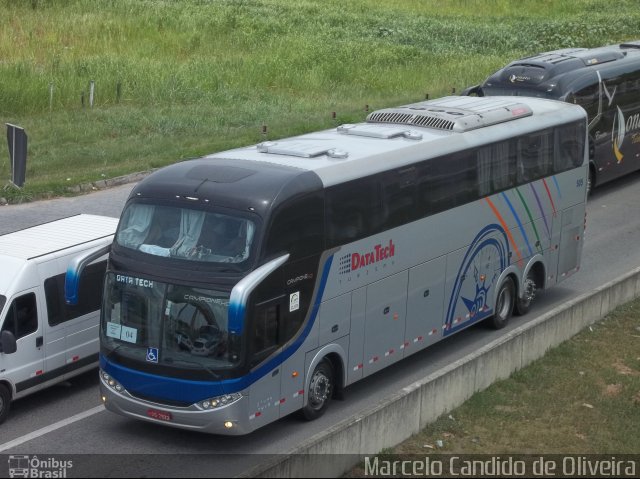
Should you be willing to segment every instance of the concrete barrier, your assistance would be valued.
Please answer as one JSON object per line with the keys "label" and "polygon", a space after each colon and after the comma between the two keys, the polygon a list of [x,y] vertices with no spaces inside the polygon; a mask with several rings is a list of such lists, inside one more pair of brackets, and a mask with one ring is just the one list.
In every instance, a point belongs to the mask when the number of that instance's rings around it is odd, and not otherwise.
{"label": "concrete barrier", "polygon": [[533,320],[524,324],[477,350],[414,383],[381,402],[313,437],[285,454],[276,456],[237,477],[339,477],[356,465],[364,458],[396,445],[418,432],[443,414],[462,404],[476,392],[483,390],[499,379],[507,378],[514,372],[541,357],[550,349],[560,344],[603,317],[617,307],[640,296],[640,267],[621,277],[561,305]]}

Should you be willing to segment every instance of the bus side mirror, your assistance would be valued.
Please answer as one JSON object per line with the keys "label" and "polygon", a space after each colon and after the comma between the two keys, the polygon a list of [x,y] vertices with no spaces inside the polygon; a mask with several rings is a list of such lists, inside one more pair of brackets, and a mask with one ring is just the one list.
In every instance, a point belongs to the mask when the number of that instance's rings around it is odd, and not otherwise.
{"label": "bus side mirror", "polygon": [[0,341],[1,352],[5,354],[12,354],[16,352],[17,348],[17,344],[16,339],[13,333],[9,331],[5,330],[6,331],[2,331]]}
{"label": "bus side mirror", "polygon": [[110,244],[75,257],[70,262],[65,277],[65,302],[69,305],[77,305],[79,292],[80,278],[85,267],[92,261],[101,257],[110,251],[111,246]]}

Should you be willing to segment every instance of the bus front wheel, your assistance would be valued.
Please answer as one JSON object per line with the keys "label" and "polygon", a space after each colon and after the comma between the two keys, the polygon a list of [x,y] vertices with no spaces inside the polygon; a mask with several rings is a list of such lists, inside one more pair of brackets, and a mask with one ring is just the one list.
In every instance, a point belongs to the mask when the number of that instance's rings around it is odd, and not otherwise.
{"label": "bus front wheel", "polygon": [[326,410],[331,399],[334,389],[334,373],[331,363],[325,358],[315,368],[309,383],[307,398],[307,404],[302,410],[304,417],[308,420],[313,420],[321,416]]}
{"label": "bus front wheel", "polygon": [[514,308],[515,298],[515,286],[512,277],[507,277],[502,283],[498,292],[495,307],[495,312],[491,319],[491,326],[495,329],[500,329],[506,326],[510,318]]}
{"label": "bus front wheel", "polygon": [[10,406],[11,396],[9,391],[5,385],[0,384],[0,425],[7,417],[9,412]]}

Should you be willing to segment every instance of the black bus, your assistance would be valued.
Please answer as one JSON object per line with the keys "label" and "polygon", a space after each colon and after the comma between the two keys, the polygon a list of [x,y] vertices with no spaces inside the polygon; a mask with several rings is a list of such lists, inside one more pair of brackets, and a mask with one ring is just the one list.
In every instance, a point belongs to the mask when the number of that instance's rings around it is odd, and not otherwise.
{"label": "black bus", "polygon": [[482,96],[510,95],[540,97],[564,101],[580,105],[587,111],[589,119],[589,139],[590,171],[588,189],[640,169],[640,40],[590,49],[582,48],[572,48],[541,53],[514,61],[488,77],[482,84],[467,88],[462,94]]}

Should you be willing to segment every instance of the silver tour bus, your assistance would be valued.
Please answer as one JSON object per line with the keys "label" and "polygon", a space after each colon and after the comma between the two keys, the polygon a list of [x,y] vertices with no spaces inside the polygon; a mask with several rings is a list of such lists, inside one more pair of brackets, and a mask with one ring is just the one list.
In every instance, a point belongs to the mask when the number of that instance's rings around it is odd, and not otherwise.
{"label": "silver tour bus", "polygon": [[[245,434],[298,410],[307,420],[318,417],[345,387],[482,320],[501,329],[513,313],[526,314],[537,294],[579,270],[584,230],[587,174],[587,116],[583,108],[563,102],[531,98],[481,98],[456,96],[375,111],[364,122],[227,151],[164,167],[134,187],[123,211],[109,255],[101,317],[100,388],[106,408],[123,416],[184,429],[231,435]],[[75,279],[91,256],[86,254],[69,272],[70,279]]]}

